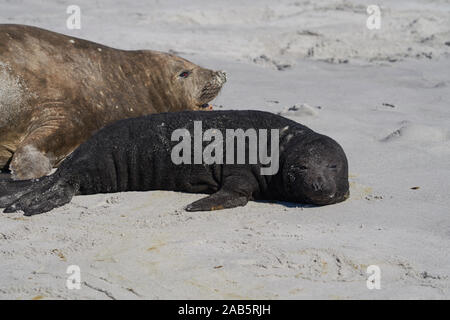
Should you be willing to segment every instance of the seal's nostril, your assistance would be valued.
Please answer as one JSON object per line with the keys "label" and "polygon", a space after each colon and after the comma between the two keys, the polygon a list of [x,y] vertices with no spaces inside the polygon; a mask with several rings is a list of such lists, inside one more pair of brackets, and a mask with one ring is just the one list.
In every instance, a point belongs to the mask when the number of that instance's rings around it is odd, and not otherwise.
{"label": "seal's nostril", "polygon": [[318,181],[317,181],[313,183],[312,182],[312,186],[314,190],[315,191],[320,191],[322,188],[322,183]]}

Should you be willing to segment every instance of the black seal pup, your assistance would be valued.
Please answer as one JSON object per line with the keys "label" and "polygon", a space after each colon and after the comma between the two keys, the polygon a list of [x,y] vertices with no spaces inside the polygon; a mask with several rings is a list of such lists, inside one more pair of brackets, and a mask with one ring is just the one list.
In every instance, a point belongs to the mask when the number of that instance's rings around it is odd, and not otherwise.
{"label": "black seal pup", "polygon": [[47,174],[80,144],[85,141],[97,130],[106,125],[121,119],[137,117],[153,113],[187,110],[204,110],[210,101],[216,97],[226,80],[225,72],[206,69],[171,54],[147,50],[128,51],[116,49],[92,42],[29,26],[0,24],[0,169],[10,169],[14,179],[20,180],[38,178]]}
{"label": "black seal pup", "polygon": [[[151,115],[119,121],[100,130],[68,156],[53,175],[34,180],[14,181],[4,181],[0,183],[0,207],[5,208],[4,212],[13,212],[21,210],[27,215],[43,213],[70,202],[74,195],[131,191],[168,190],[212,194],[187,206],[187,211],[204,211],[243,206],[251,199],[277,200],[320,205],[333,204],[344,200],[349,196],[348,167],[345,153],[337,142],[298,123],[272,113],[257,111],[185,111]],[[272,158],[275,170],[263,173],[269,163],[261,155],[277,155]],[[228,133],[240,130],[246,134],[240,145],[233,135],[229,138]],[[219,148],[210,153],[217,161],[206,158],[195,161],[197,157],[207,155],[212,145]],[[260,148],[256,162],[254,155],[256,143]],[[258,133],[258,144],[252,138],[251,132]],[[200,124],[205,134],[195,132]],[[194,151],[179,148],[187,141],[186,146]],[[267,132],[267,141],[262,138],[262,132]],[[194,136],[193,145],[189,139],[183,140]],[[196,135],[200,137],[200,144],[195,139]],[[187,161],[179,163],[183,156]],[[245,153],[239,164],[238,158]],[[222,150],[218,147],[226,145]]]}

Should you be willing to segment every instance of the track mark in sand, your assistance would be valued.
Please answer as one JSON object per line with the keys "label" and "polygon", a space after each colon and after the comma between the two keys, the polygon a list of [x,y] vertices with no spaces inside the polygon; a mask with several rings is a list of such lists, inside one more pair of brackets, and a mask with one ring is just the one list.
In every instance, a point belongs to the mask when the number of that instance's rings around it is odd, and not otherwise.
{"label": "track mark in sand", "polygon": [[349,183],[350,187],[350,196],[348,200],[359,200],[363,199],[368,200],[381,200],[385,197],[379,194],[374,194],[373,188],[369,186],[363,185],[352,181]]}
{"label": "track mark in sand", "polygon": [[383,196],[381,195],[367,194],[369,195],[365,196],[365,199],[369,201],[374,200],[382,200],[383,198]]}
{"label": "track mark in sand", "polygon": [[318,116],[318,112],[322,107],[319,106],[313,107],[305,103],[300,103],[302,104],[295,104],[294,106],[290,107],[285,107],[282,111],[278,113],[280,115],[290,117],[288,116],[297,117],[316,117]]}
{"label": "track mark in sand", "polygon": [[88,287],[92,289],[93,290],[97,291],[104,294],[105,295],[110,299],[113,300],[117,300],[109,291],[96,287],[92,285],[91,285],[85,281],[84,280],[83,284]]}
{"label": "track mark in sand", "polygon": [[[95,287],[85,281],[83,283],[88,287],[99,292],[103,293],[108,296],[111,300],[116,300],[116,299],[108,290],[97,287]],[[134,295],[138,297],[142,297],[142,295],[141,295],[134,290],[134,289],[130,287],[126,287],[120,286],[121,289],[133,294]],[[107,279],[103,277],[98,277],[98,279],[103,281],[109,284],[110,285],[114,285],[114,283]]]}
{"label": "track mark in sand", "polygon": [[[322,282],[337,281],[341,282],[362,281],[365,277],[365,271],[362,265],[359,265],[342,254],[339,254],[328,249],[318,249],[310,248],[275,256],[276,260],[269,263],[263,263],[259,262],[256,266],[264,268],[257,277],[284,277],[314,281],[315,282]],[[289,270],[287,273],[273,272],[274,270],[278,270],[281,268]]]}
{"label": "track mark in sand", "polygon": [[62,261],[67,261],[66,257],[65,256],[61,251],[62,250],[56,249],[54,249],[50,251],[52,252],[52,253],[57,255]]}
{"label": "track mark in sand", "polygon": [[[185,283],[205,293],[209,296],[212,294],[219,295],[223,299],[246,300],[251,299],[247,296],[243,296],[237,293],[231,292],[229,291],[231,290],[235,291],[236,286],[240,286],[237,282],[229,280],[225,280],[228,285],[219,289],[214,287],[214,285],[210,286],[209,283],[205,283],[198,279],[191,279],[189,280],[185,280]],[[229,288],[230,285],[233,288]]]}
{"label": "track mark in sand", "polygon": [[[8,287],[0,287],[0,299],[16,299],[21,300],[26,299],[31,300],[39,300],[44,298],[51,299],[67,299],[69,298],[67,289],[63,289],[59,287],[41,286],[38,284],[36,284],[31,288],[22,284],[18,284]],[[61,280],[63,284],[65,280],[55,275],[54,278],[60,280]],[[45,278],[46,283],[49,283],[49,279]]]}
{"label": "track mark in sand", "polygon": [[155,244],[145,250],[148,251],[152,251],[159,252],[161,247],[165,246],[166,244],[167,246],[167,243],[162,241],[156,241]]}
{"label": "track mark in sand", "polygon": [[93,208],[108,208],[115,205],[120,203],[122,200],[122,198],[121,197],[117,195],[112,195],[114,196],[109,196],[105,198],[98,202],[96,206]]}
{"label": "track mark in sand", "polygon": [[382,106],[384,106],[392,108],[396,108],[397,107],[393,104],[389,103],[382,103]]}
{"label": "track mark in sand", "polygon": [[288,267],[296,269],[300,271],[295,276],[295,278],[299,278],[316,281],[357,281],[363,279],[365,276],[364,271],[362,267],[343,255],[330,250],[320,249],[307,249],[299,251],[300,255],[295,258],[292,262],[288,262]]}
{"label": "track mark in sand", "polygon": [[429,126],[418,124],[411,124],[406,121],[402,121],[400,124],[401,126],[386,136],[380,139],[380,142],[385,142],[402,141],[418,143],[443,142],[450,140],[450,133],[448,129],[444,128]]}
{"label": "track mark in sand", "polygon": [[283,71],[292,67],[293,66],[289,63],[280,62],[268,57],[264,54],[263,54],[258,57],[252,59],[253,63],[258,64],[256,65],[268,66],[273,68],[279,71]]}
{"label": "track mark in sand", "polygon": [[[390,282],[400,282],[407,285],[427,287],[438,289],[442,295],[449,288],[448,275],[432,274],[426,271],[420,272],[405,261],[399,259],[379,258],[361,261],[356,261],[339,252],[331,249],[315,248],[308,248],[297,251],[278,254],[268,262],[260,261],[253,265],[260,268],[255,277],[268,278],[287,278],[326,283],[333,282],[359,282],[364,283],[368,278],[367,268],[373,261],[377,261],[383,273],[383,277]],[[281,273],[280,269],[285,269]]]}
{"label": "track mark in sand", "polygon": [[390,261],[392,262],[387,262],[390,266],[396,268],[400,268],[401,275],[399,280],[404,280],[411,284],[420,286],[433,288],[439,290],[441,294],[445,294],[444,290],[450,288],[449,281],[449,275],[442,275],[432,274],[426,271],[419,272],[408,263],[403,261]]}
{"label": "track mark in sand", "polygon": [[133,288],[123,288],[126,290],[130,292],[138,297],[142,297],[141,295],[136,292]]}

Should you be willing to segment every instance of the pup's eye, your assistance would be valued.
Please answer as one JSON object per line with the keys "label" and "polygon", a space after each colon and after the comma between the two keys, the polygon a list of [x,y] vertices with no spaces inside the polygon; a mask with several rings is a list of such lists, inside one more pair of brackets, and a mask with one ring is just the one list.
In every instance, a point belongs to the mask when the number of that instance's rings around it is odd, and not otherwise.
{"label": "pup's eye", "polygon": [[335,165],[328,165],[328,168],[332,169],[336,169],[338,167]]}
{"label": "pup's eye", "polygon": [[179,74],[179,77],[183,78],[187,78],[190,74],[190,71],[183,71],[183,72]]}
{"label": "pup's eye", "polygon": [[299,166],[292,166],[292,169],[295,171],[305,171],[309,168],[308,167],[301,165]]}

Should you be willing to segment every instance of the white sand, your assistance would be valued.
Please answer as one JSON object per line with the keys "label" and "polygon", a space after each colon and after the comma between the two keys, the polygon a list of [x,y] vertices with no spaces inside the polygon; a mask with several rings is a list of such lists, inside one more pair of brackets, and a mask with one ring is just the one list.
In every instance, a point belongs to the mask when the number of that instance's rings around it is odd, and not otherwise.
{"label": "white sand", "polygon": [[[348,201],[333,206],[315,207],[253,202],[242,208],[212,212],[186,213],[181,208],[204,195],[156,191],[74,197],[71,204],[48,213],[28,218],[18,214],[0,214],[0,298],[12,299],[53,298],[71,299],[90,298],[208,299],[261,298],[276,299],[321,298],[331,299],[414,298],[450,299],[450,125],[450,45],[450,1],[380,1],[382,12],[382,29],[370,32],[365,26],[367,1],[283,1],[275,6],[269,1],[228,1],[225,9],[222,1],[190,1],[189,5],[172,1],[136,1],[133,5],[111,0],[108,7],[100,2],[81,1],[82,31],[65,30],[65,1],[8,1],[0,0],[0,23],[22,23],[35,25],[125,49],[144,48],[171,50],[203,66],[227,71],[230,79],[214,104],[225,109],[257,109],[279,112],[339,141],[346,151],[350,164],[351,196]],[[68,290],[66,269],[70,264],[81,267],[82,290]],[[381,267],[381,290],[368,290],[366,269],[370,264]],[[285,111],[294,105],[298,105],[298,111]]]}

